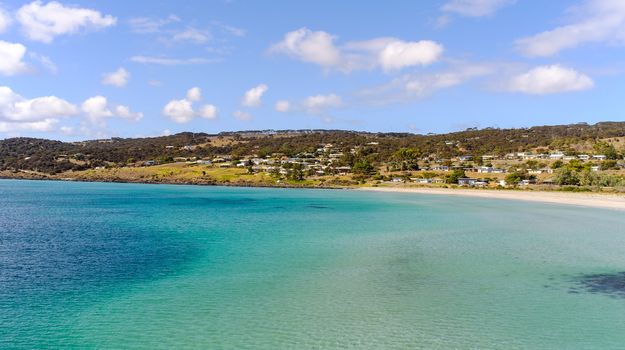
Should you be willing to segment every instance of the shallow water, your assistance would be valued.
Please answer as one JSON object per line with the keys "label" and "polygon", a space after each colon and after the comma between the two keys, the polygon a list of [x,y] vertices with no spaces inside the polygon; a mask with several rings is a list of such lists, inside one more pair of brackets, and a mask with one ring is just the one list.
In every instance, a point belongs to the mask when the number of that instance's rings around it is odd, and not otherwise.
{"label": "shallow water", "polygon": [[450,196],[329,190],[266,189],[0,180],[0,348],[133,348],[304,349],[308,348],[543,349],[622,349],[625,340],[625,216],[622,212],[571,206]]}

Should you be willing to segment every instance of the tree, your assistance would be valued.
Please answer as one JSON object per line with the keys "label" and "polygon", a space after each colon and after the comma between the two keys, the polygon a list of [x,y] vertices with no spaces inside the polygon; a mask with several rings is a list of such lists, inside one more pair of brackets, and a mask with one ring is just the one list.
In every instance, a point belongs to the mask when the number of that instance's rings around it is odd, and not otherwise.
{"label": "tree", "polygon": [[421,153],[418,149],[414,148],[401,148],[395,152],[392,157],[392,162],[398,163],[398,167],[403,171],[408,170],[419,170],[418,161]]}
{"label": "tree", "polygon": [[514,172],[509,174],[505,177],[506,182],[510,184],[516,184],[523,180],[525,176],[522,173],[518,172]]}
{"label": "tree", "polygon": [[554,179],[557,185],[579,185],[580,181],[579,177],[576,172],[572,170],[567,167],[564,167],[559,170],[556,174]]}
{"label": "tree", "polygon": [[355,161],[352,171],[356,174],[368,175],[372,174],[376,171],[375,170],[373,166],[368,160],[365,159],[361,160]]}
{"label": "tree", "polygon": [[603,141],[598,141],[593,147],[595,152],[598,154],[602,154],[604,155],[609,159],[614,160],[618,159],[618,153],[613,145],[607,142]]}
{"label": "tree", "polygon": [[453,184],[457,184],[459,178],[463,178],[466,177],[465,171],[461,169],[455,169],[457,170],[453,170],[451,174],[449,174],[446,178],[446,183]]}
{"label": "tree", "polygon": [[558,169],[562,167],[563,163],[561,160],[556,160],[555,162],[551,164],[551,168],[554,169]]}

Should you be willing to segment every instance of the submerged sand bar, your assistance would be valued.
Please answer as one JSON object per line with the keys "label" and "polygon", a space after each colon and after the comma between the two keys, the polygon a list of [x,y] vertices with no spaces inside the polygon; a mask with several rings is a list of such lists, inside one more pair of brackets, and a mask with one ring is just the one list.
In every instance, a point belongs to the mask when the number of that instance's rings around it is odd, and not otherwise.
{"label": "submerged sand bar", "polygon": [[573,205],[611,209],[621,210],[625,210],[625,195],[610,194],[558,192],[536,191],[493,190],[479,189],[456,189],[434,188],[411,188],[389,187],[363,187],[358,190],[386,192],[409,193],[414,193],[438,195],[444,195],[467,196],[485,198],[518,200],[527,201],[548,203]]}

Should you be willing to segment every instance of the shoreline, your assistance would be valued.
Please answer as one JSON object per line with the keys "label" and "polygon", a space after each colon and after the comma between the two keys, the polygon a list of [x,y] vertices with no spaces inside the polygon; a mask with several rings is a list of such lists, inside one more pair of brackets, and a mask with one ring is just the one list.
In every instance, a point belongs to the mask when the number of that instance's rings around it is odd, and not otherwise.
{"label": "shoreline", "polygon": [[619,210],[625,211],[625,196],[621,196],[607,193],[603,194],[588,192],[567,192],[545,191],[502,190],[474,189],[425,188],[377,187],[363,187],[356,190],[375,192],[400,193],[458,196],[493,199],[516,200],[530,202],[537,202],[550,204],[573,205],[575,206]]}
{"label": "shoreline", "polygon": [[0,176],[0,180],[52,181],[96,183],[123,183],[132,184],[165,185],[209,186],[226,187],[295,189],[312,189],[349,190],[373,192],[399,193],[458,196],[493,199],[516,200],[530,202],[537,202],[550,204],[569,205],[625,211],[625,196],[608,193],[584,192],[540,191],[522,190],[504,190],[482,189],[449,188],[415,187],[379,187],[367,186],[359,187],[351,186],[337,187],[323,186],[297,186],[288,184],[276,185],[247,184],[243,183],[214,183],[147,181],[125,181],[121,179],[110,180],[104,179],[91,180],[85,179],[59,178],[32,178]]}

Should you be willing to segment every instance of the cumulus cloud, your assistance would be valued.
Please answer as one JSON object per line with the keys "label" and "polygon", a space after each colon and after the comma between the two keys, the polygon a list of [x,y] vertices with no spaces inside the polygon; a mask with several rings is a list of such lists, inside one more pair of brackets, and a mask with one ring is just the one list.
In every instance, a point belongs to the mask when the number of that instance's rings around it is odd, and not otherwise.
{"label": "cumulus cloud", "polygon": [[339,107],[343,104],[341,97],[335,94],[329,94],[327,95],[318,95],[310,96],[305,99],[303,103],[304,108],[309,112],[313,113],[317,113],[326,109],[331,108]]}
{"label": "cumulus cloud", "polygon": [[201,100],[201,89],[198,87],[193,87],[187,91],[186,98],[188,100],[194,102]]}
{"label": "cumulus cloud", "polygon": [[113,113],[108,107],[108,102],[106,98],[102,96],[96,96],[88,99],[83,102],[81,109],[89,118],[95,121],[102,118],[112,117]]}
{"label": "cumulus cloud", "polygon": [[275,106],[275,110],[278,112],[285,113],[290,111],[291,109],[291,105],[289,101],[285,100],[280,100],[276,102]]}
{"label": "cumulus cloud", "polygon": [[284,36],[282,41],[272,46],[271,51],[283,53],[303,61],[320,65],[326,67],[331,67],[340,65],[342,59],[340,50],[334,44],[335,37],[328,33],[321,31],[312,31],[306,28],[302,28],[288,33]]}
{"label": "cumulus cloud", "polygon": [[468,17],[479,17],[492,15],[501,8],[507,5],[513,4],[516,0],[451,0],[443,5],[441,8],[442,11]]}
{"label": "cumulus cloud", "polygon": [[78,113],[78,109],[72,104],[55,96],[47,96],[30,99],[25,98],[14,92],[8,86],[0,86],[0,132],[29,131],[48,131],[59,122],[59,118],[73,116]]}
{"label": "cumulus cloud", "polygon": [[27,50],[25,46],[21,44],[17,43],[12,43],[0,40],[0,74],[9,76],[25,72],[27,69],[27,64],[22,61]]}
{"label": "cumulus cloud", "polygon": [[517,49],[526,56],[535,57],[542,57],[554,55],[565,49],[571,49],[587,43],[625,43],[625,2],[618,0],[589,0],[580,8],[569,9],[569,12],[577,13],[574,19],[568,24],[531,36],[519,39],[516,43]]}
{"label": "cumulus cloud", "polygon": [[241,103],[245,106],[250,107],[257,107],[261,105],[262,101],[262,97],[267,90],[268,90],[268,86],[264,84],[261,84],[253,88],[252,88],[245,93]]}
{"label": "cumulus cloud", "polygon": [[116,71],[104,74],[102,79],[102,83],[106,85],[110,85],[120,87],[126,86],[130,78],[130,74],[127,70],[120,66]]}
{"label": "cumulus cloud", "polygon": [[89,119],[91,121],[96,124],[104,125],[105,119],[115,117],[138,121],[143,117],[143,113],[135,113],[131,112],[129,107],[124,105],[110,106],[107,98],[103,96],[94,96],[84,101],[81,106],[81,109]]}
{"label": "cumulus cloud", "polygon": [[552,65],[548,66],[540,66],[532,69],[525,73],[516,76],[511,79],[509,83],[509,90],[511,91],[537,95],[586,90],[591,88],[595,85],[591,78],[573,69],[557,65]]}
{"label": "cumulus cloud", "polygon": [[121,118],[137,121],[143,118],[143,113],[141,112],[131,112],[131,111],[129,107],[124,105],[117,105],[115,108],[115,115]]}
{"label": "cumulus cloud", "polygon": [[300,28],[285,35],[282,41],[270,47],[269,52],[274,53],[281,53],[302,61],[319,65],[327,69],[334,69],[346,72],[361,69],[370,69],[379,67],[385,70],[396,70],[412,66],[432,64],[438,60],[444,50],[443,46],[433,41],[425,40],[413,42],[405,41],[395,38],[376,38],[369,40],[348,42],[340,46],[335,45],[336,37],[323,31],[312,31],[306,28]]}
{"label": "cumulus cloud", "polygon": [[51,118],[57,118],[75,115],[78,109],[72,104],[55,96],[51,96],[39,97],[31,99],[27,99],[15,93],[8,86],[0,86],[0,118],[9,121],[20,122],[39,121]]}
{"label": "cumulus cloud", "polygon": [[95,10],[77,7],[65,6],[57,1],[52,1],[44,5],[42,1],[33,1],[32,3],[25,5],[18,9],[16,16],[17,21],[19,22],[25,35],[32,40],[48,43],[52,42],[56,36],[76,33],[82,30],[95,29],[101,29],[115,25],[117,20],[114,16],[104,15]]}
{"label": "cumulus cloud", "polygon": [[195,115],[195,113],[192,106],[192,102],[186,99],[182,99],[180,100],[173,100],[167,103],[163,109],[163,114],[169,118],[173,121],[177,123],[186,123],[192,120]]}
{"label": "cumulus cloud", "polygon": [[203,106],[197,111],[193,108],[193,103],[201,100],[201,89],[198,87],[192,87],[186,92],[186,97],[182,99],[169,101],[164,107],[162,111],[163,115],[177,123],[187,123],[194,119],[194,117],[198,116],[209,120],[216,119],[218,112],[217,107],[211,104],[207,104]]}
{"label": "cumulus cloud", "polygon": [[133,56],[130,58],[132,62],[144,64],[151,64],[171,66],[185,65],[206,64],[220,62],[216,59],[196,58],[174,58],[160,57],[144,56],[138,55],[140,56]]}
{"label": "cumulus cloud", "polygon": [[234,117],[239,120],[244,121],[249,121],[253,119],[253,117],[250,113],[239,110],[236,110],[233,114]]}
{"label": "cumulus cloud", "polygon": [[217,107],[211,104],[207,104],[203,106],[202,107],[198,113],[200,117],[211,120],[217,118],[218,114],[218,110]]}
{"label": "cumulus cloud", "polygon": [[384,70],[397,70],[416,65],[428,65],[433,63],[439,58],[443,51],[443,46],[432,41],[407,42],[401,41],[391,41],[380,51],[379,56],[380,64]]}
{"label": "cumulus cloud", "polygon": [[0,121],[0,133],[26,131],[45,132],[52,131],[59,121],[58,119],[47,118],[39,121],[31,122],[10,122]]}
{"label": "cumulus cloud", "polygon": [[4,33],[11,24],[12,21],[10,16],[7,11],[0,7],[0,33]]}

